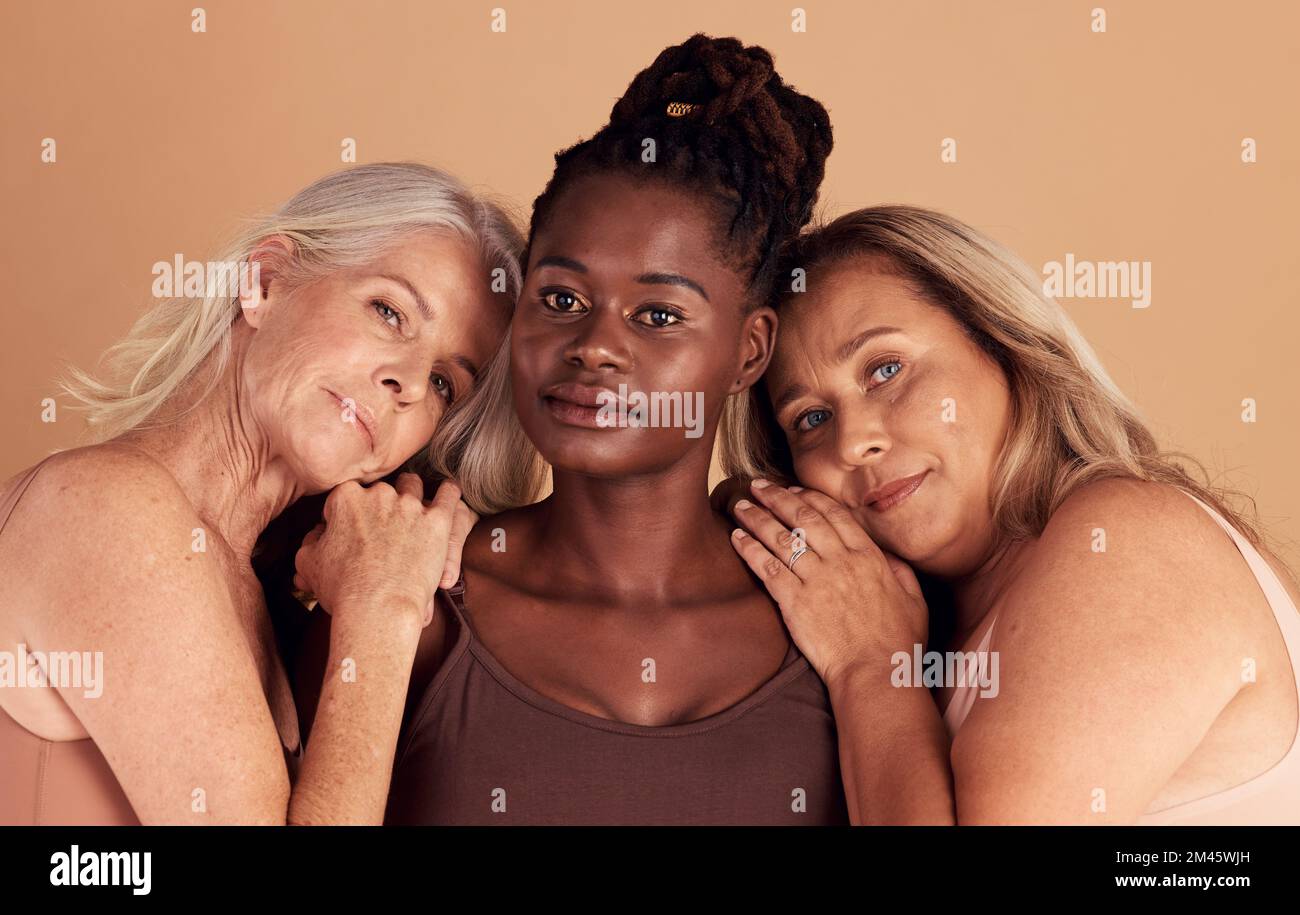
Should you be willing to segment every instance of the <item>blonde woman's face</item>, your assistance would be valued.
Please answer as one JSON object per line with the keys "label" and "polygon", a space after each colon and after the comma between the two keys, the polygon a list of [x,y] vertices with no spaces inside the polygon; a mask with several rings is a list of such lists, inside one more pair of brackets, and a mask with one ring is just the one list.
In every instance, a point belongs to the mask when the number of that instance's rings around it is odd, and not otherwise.
{"label": "blonde woman's face", "polygon": [[340,270],[286,294],[272,278],[267,296],[243,315],[255,329],[244,361],[242,398],[273,453],[285,461],[307,491],[323,491],[347,479],[371,481],[390,473],[425,445],[450,405],[468,394],[479,369],[504,337],[510,309],[490,293],[488,272],[470,245],[456,237],[431,230],[413,234],[362,268]]}
{"label": "blonde woman's face", "polygon": [[843,502],[878,545],[930,573],[959,575],[979,565],[992,542],[990,484],[995,462],[1008,428],[1011,405],[1005,374],[946,311],[927,302],[879,259],[857,258],[824,267],[809,277],[809,291],[795,296],[783,311],[775,354],[765,379],[778,421],[787,436],[799,482]]}

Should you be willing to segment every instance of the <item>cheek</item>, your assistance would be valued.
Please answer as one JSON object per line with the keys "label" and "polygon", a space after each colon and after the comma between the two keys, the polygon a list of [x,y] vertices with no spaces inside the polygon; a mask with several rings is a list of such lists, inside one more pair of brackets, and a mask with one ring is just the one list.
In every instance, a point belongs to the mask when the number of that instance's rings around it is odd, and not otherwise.
{"label": "cheek", "polygon": [[852,500],[849,490],[851,475],[846,472],[835,458],[832,445],[804,452],[795,457],[793,462],[795,475],[800,485],[820,491],[838,500],[847,502]]}

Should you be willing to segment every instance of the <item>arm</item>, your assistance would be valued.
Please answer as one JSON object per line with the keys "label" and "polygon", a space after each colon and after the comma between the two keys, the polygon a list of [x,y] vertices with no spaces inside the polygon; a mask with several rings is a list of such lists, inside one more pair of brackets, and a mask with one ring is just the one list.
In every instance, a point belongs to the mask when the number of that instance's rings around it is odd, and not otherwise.
{"label": "arm", "polygon": [[[226,576],[214,552],[194,552],[192,530],[202,526],[169,476],[145,461],[126,468],[100,468],[101,481],[81,467],[76,500],[55,498],[60,485],[42,487],[47,501],[38,534],[28,546],[32,557],[52,556],[41,577],[44,611],[28,618],[24,633],[32,649],[103,652],[105,685],[102,696],[88,699],[80,689],[60,689],[61,695],[106,757],[142,823],[241,823],[379,822],[406,684],[425,608],[411,590],[376,587],[385,576],[364,578],[337,604],[345,621],[331,647],[333,656],[353,658],[358,674],[352,690],[330,690],[292,793],[280,743],[249,643],[255,637],[232,603]],[[411,538],[427,557],[441,535],[445,556],[447,535],[434,520],[415,523],[424,535]],[[420,570],[442,565],[442,556],[409,566],[405,579],[426,580],[430,595],[437,578]],[[375,529],[392,530],[393,517],[368,504],[363,512]],[[355,553],[346,567],[376,572],[376,566]],[[402,559],[390,546],[381,551],[395,561],[383,568],[391,579]],[[459,494],[447,487],[440,516]],[[417,517],[410,505],[393,509]]]}
{"label": "arm", "polygon": [[[843,506],[819,493],[772,485],[752,490],[763,506],[737,506],[736,515],[749,532],[733,535],[733,544],[777,602],[792,637],[827,686],[839,739],[841,776],[853,824],[953,823],[954,814],[946,732],[928,688],[892,686],[892,658],[898,650],[911,654],[913,645],[924,645],[928,635],[927,609],[918,582],[905,563],[880,551]],[[794,529],[802,529],[807,552],[790,568]]]}
{"label": "arm", "polygon": [[[852,519],[814,493],[801,508],[785,490],[758,496],[766,507],[739,513],[757,537],[738,547],[780,604],[793,636],[827,683],[841,736],[841,761],[855,822],[1064,823],[1130,823],[1136,821],[1241,688],[1240,659],[1250,655],[1241,609],[1223,589],[1213,554],[1225,547],[1208,517],[1182,494],[1151,484],[1115,480],[1085,487],[1060,506],[1004,599],[991,649],[999,654],[999,695],[978,701],[947,755],[939,716],[925,689],[885,689],[888,655],[925,639],[920,620],[882,574],[880,565],[846,522]],[[776,555],[789,555],[780,531],[804,526],[811,549],[829,554],[833,561],[809,568],[801,557],[794,575]],[[1092,552],[1093,530],[1107,530],[1107,552]],[[823,530],[816,513],[842,535],[839,544]]]}
{"label": "arm", "polygon": [[44,472],[40,492],[30,492],[32,515],[22,542],[39,596],[23,616],[23,636],[33,650],[101,652],[104,674],[100,696],[61,684],[59,694],[105,756],[140,821],[146,824],[283,823],[289,797],[289,782],[278,737],[245,630],[214,549],[195,553],[193,529],[203,527],[168,474],[148,460],[109,455],[101,461],[53,462]]}
{"label": "arm", "polygon": [[860,661],[826,684],[838,732],[840,767],[852,825],[954,825],[956,821],[947,732],[928,688],[893,688],[890,683],[889,652],[871,652],[867,656],[874,661]]}
{"label": "arm", "polygon": [[[1241,689],[1240,660],[1252,654],[1242,605],[1224,586],[1227,572],[1218,559],[1234,560],[1213,521],[1187,497],[1168,488],[1131,481],[1093,483],[1071,496],[1054,514],[1023,571],[1006,595],[991,648],[1000,654],[999,695],[978,700],[954,743],[951,757],[961,823],[1129,824],[1134,823],[1201,741],[1223,709]],[[1105,552],[1092,552],[1095,529],[1105,530]]]}

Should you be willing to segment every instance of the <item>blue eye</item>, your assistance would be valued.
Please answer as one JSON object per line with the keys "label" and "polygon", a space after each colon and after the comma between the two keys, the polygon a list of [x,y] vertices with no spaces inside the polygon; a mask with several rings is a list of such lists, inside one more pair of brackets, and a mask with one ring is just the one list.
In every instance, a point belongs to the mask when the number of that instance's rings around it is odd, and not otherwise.
{"label": "blue eye", "polygon": [[435,372],[430,374],[430,380],[431,384],[434,388],[449,404],[454,402],[455,396],[454,386],[449,378],[439,373]]}
{"label": "blue eye", "polygon": [[796,421],[795,426],[797,431],[808,431],[828,421],[831,415],[830,410],[812,410],[800,416]]}
{"label": "blue eye", "polygon": [[376,299],[371,302],[372,306],[384,322],[394,327],[400,326],[402,319],[402,314],[382,299]]}
{"label": "blue eye", "polygon": [[[891,361],[880,365],[871,374],[871,379],[883,382],[888,380],[896,375],[901,369],[901,363],[897,361]],[[883,372],[883,377],[877,377],[882,375]]]}

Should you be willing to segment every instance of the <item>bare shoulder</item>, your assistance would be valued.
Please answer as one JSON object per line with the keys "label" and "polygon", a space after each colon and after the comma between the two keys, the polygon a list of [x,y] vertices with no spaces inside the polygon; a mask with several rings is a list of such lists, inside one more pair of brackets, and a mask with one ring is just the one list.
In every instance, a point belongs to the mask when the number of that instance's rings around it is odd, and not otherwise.
{"label": "bare shoulder", "polygon": [[[1231,537],[1187,493],[1168,485],[1113,478],[1083,485],[1057,507],[1039,538],[1021,545],[1010,582],[994,604],[998,614],[991,646],[1000,663],[995,702],[977,702],[953,744],[952,760],[964,822],[1134,823],[1200,745],[1225,709],[1243,689],[1242,660],[1263,652],[1272,615]],[[1102,813],[1094,805],[1099,789],[1107,800]],[[1013,770],[1001,764],[1007,757],[1018,760]]]}
{"label": "bare shoulder", "polygon": [[533,540],[532,534],[536,517],[535,504],[509,510],[480,519],[466,540],[463,564],[479,575],[502,581],[510,581],[514,575],[524,571],[525,563],[519,561]]}
{"label": "bare shoulder", "polygon": [[999,622],[999,636],[1024,624],[1048,637],[1059,637],[1065,629],[1138,635],[1154,650],[1176,640],[1190,655],[1199,656],[1242,642],[1249,627],[1242,625],[1255,610],[1253,580],[1232,539],[1189,494],[1166,484],[1127,479],[1105,479],[1086,484],[1066,498],[1051,517],[1040,538],[1027,547],[1023,565],[1004,597],[1006,626]]}
{"label": "bare shoulder", "polygon": [[39,519],[42,525],[70,519],[78,522],[89,516],[135,517],[144,513],[160,511],[167,517],[195,518],[195,512],[182,489],[164,467],[138,450],[113,443],[105,443],[60,453],[50,457],[30,485],[19,505],[23,516]]}
{"label": "bare shoulder", "polygon": [[[69,616],[92,591],[106,593],[116,586],[147,590],[172,583],[199,590],[195,597],[229,600],[222,573],[209,554],[193,550],[196,529],[202,529],[202,522],[174,478],[158,463],[134,449],[107,444],[58,454],[49,459],[29,486],[8,522],[0,548],[11,567],[25,570],[23,597],[42,597],[33,606],[60,607],[60,616]],[[134,596],[130,589],[120,597]]]}

